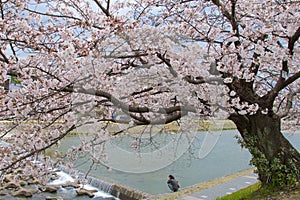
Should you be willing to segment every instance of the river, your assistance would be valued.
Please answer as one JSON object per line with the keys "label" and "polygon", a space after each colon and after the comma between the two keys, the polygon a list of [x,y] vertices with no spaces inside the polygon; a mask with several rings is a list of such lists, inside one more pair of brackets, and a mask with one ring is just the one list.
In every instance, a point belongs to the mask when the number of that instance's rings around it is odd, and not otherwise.
{"label": "river", "polygon": [[[196,133],[189,146],[183,154],[172,158],[170,163],[170,153],[163,152],[167,150],[159,146],[160,150],[160,157],[156,156],[153,161],[147,162],[147,158],[144,160],[136,160],[136,157],[146,155],[151,159],[147,153],[140,150],[138,154],[132,150],[132,140],[127,136],[116,139],[112,142],[111,148],[119,152],[113,152],[113,162],[107,164],[113,169],[109,170],[105,167],[98,167],[90,172],[90,176],[102,177],[111,181],[134,188],[141,191],[156,195],[169,192],[166,183],[168,175],[172,174],[178,179],[182,188],[191,186],[199,183],[206,182],[224,176],[248,169],[252,167],[249,163],[251,156],[248,150],[241,148],[235,137],[239,133],[235,130],[227,130],[223,131],[215,131],[212,133],[202,132]],[[62,147],[66,148],[79,142],[80,136],[67,137],[62,143]],[[91,163],[87,159],[83,159],[75,163],[76,168],[86,172]],[[157,143],[162,144],[165,148],[167,139],[163,136],[158,135],[153,143]],[[123,151],[129,152],[130,156],[124,157]],[[158,167],[159,163],[164,163]],[[210,149],[205,151],[203,148]],[[108,158],[111,156],[108,152]],[[135,171],[132,171],[131,166]],[[165,160],[169,160],[167,163]]]}

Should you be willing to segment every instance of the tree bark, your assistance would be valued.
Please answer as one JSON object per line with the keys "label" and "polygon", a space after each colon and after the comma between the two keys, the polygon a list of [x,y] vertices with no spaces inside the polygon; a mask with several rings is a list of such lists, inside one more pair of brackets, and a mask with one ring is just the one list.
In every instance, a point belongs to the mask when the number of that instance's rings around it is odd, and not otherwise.
{"label": "tree bark", "polygon": [[279,116],[275,115],[274,113],[265,115],[260,113],[253,115],[243,115],[233,114],[228,118],[236,124],[237,128],[241,135],[242,140],[240,141],[242,145],[248,149],[252,155],[251,163],[257,168],[259,178],[263,185],[267,185],[277,187],[281,187],[294,185],[298,181],[300,176],[300,154],[281,133],[280,120]]}

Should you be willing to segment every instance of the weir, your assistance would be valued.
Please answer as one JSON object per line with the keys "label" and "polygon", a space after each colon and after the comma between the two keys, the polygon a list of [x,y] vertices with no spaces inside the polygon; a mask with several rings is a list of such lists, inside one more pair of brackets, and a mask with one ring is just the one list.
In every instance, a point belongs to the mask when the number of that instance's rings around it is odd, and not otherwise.
{"label": "weir", "polygon": [[112,188],[113,184],[97,179],[93,177],[90,177],[89,175],[88,180],[88,184],[92,185],[92,186],[97,188],[103,191],[104,192],[111,194],[112,190]]}
{"label": "weir", "polygon": [[153,199],[152,196],[152,195],[139,191],[135,189],[130,188],[126,186],[123,186],[118,184],[114,184],[112,187],[111,191],[111,195],[116,196],[116,197],[121,199],[122,200],[134,200],[149,199]]}
{"label": "weir", "polygon": [[152,195],[149,194],[123,185],[114,183],[107,180],[104,181],[102,178],[99,178],[91,176],[86,176],[85,178],[85,174],[76,170],[68,171],[65,166],[64,166],[60,168],[60,170],[66,173],[79,179],[83,178],[87,179],[87,184],[89,184],[94,187],[95,187],[104,192],[113,195],[113,196],[122,200],[134,200],[151,199]]}

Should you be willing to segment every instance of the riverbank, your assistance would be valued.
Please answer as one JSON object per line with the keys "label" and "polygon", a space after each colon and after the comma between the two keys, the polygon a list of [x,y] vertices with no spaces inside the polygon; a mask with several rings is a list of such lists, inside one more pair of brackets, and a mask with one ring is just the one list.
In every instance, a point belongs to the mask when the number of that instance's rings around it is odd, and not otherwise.
{"label": "riverbank", "polygon": [[253,173],[254,168],[252,168],[243,171],[226,176],[215,179],[214,180],[203,183],[201,183],[185,188],[179,189],[181,190],[175,193],[172,193],[160,195],[155,198],[157,200],[171,200],[183,198],[183,197],[191,195],[194,193],[207,189],[212,188],[218,185],[231,181],[240,177],[245,176],[251,173]]}
{"label": "riverbank", "polygon": [[[191,130],[196,132],[209,131],[232,130],[236,130],[236,126],[231,120],[225,119],[223,120],[197,120],[185,122],[181,124],[176,122],[172,122],[168,124],[160,125],[154,125],[151,128],[152,133],[160,133],[173,132],[175,133],[184,131],[186,129]],[[101,126],[105,127],[111,135],[122,133],[139,133],[145,131],[145,132],[150,131],[145,127],[150,127],[150,125],[145,125],[132,127],[128,124],[122,124],[110,122],[99,122],[99,124],[88,124],[84,126],[78,128],[74,131],[70,132],[68,135],[88,134],[86,127],[90,127],[94,125]],[[294,134],[300,134],[300,130],[282,130],[282,132],[286,132]],[[0,125],[9,125],[12,123],[9,121],[0,121]],[[37,123],[37,122],[28,123],[28,124]]]}
{"label": "riverbank", "polygon": [[[181,122],[182,123],[172,122],[167,124],[161,125],[144,125],[131,127],[129,124],[107,123],[103,124],[108,132],[112,135],[127,133],[131,134],[142,133],[150,133],[154,134],[165,133],[191,132],[213,131],[228,130],[235,130],[236,128],[235,124],[230,120],[193,120],[195,121]],[[93,124],[90,125],[82,126],[68,135],[75,135],[79,134],[86,133],[87,127],[93,126]]]}
{"label": "riverbank", "polygon": [[[236,129],[235,124],[230,120],[195,120],[193,121],[184,121],[180,123],[174,122],[162,125],[146,125],[136,126],[132,127],[131,125],[127,124],[122,124],[110,122],[99,122],[91,124],[87,124],[80,127],[69,133],[68,132],[68,136],[81,135],[86,135],[95,134],[89,131],[94,130],[90,128],[94,126],[98,128],[101,127],[107,130],[111,135],[129,133],[129,134],[144,133],[151,133],[155,134],[162,133],[167,133],[174,132],[172,133],[185,132],[192,132],[213,131],[228,130],[232,130]],[[0,121],[0,126],[8,127],[6,129],[11,129],[12,122],[8,121]],[[6,134],[6,138],[7,137],[11,136],[14,132],[18,131],[18,127],[16,127],[8,134]],[[31,122],[27,122],[28,125],[36,124],[39,122],[33,121]]]}
{"label": "riverbank", "polygon": [[300,185],[294,186],[295,187],[279,190],[277,190],[265,188],[261,188],[261,184],[260,183],[256,183],[246,188],[240,190],[234,193],[215,199],[218,200],[238,200],[242,199],[245,200],[253,200],[251,199],[259,200],[263,200],[267,199],[274,200],[299,200],[300,198]]}

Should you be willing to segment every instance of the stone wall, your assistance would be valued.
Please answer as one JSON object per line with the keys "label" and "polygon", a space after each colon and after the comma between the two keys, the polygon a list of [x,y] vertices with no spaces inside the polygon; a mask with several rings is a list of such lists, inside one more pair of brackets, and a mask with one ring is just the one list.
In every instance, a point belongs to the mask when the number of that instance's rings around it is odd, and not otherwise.
{"label": "stone wall", "polygon": [[122,200],[137,200],[148,199],[152,199],[150,194],[145,193],[134,189],[130,188],[129,187],[116,184],[115,184],[111,186],[111,191],[110,193],[114,196]]}

